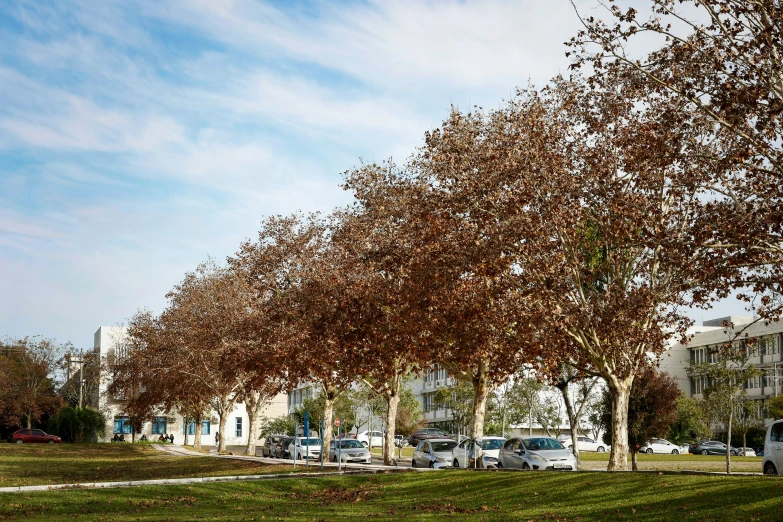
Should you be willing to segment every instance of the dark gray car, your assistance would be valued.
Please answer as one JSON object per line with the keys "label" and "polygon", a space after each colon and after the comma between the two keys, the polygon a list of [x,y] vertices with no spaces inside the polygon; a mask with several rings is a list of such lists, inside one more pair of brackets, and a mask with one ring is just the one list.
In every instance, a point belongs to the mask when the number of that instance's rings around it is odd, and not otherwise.
{"label": "dark gray car", "polygon": [[286,435],[282,434],[274,434],[266,436],[264,444],[261,449],[261,457],[271,457],[275,456],[276,450],[277,445],[281,442],[281,440],[287,437]]}

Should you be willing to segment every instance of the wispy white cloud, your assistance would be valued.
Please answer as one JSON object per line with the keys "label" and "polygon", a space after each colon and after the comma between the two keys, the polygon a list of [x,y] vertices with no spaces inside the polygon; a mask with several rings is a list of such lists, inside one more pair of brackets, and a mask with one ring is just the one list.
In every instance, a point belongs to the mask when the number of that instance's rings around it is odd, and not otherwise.
{"label": "wispy white cloud", "polygon": [[15,297],[0,301],[0,335],[48,334],[87,346],[97,325],[121,322],[142,305],[160,309],[166,291],[208,254],[220,258],[233,252],[243,238],[252,237],[264,216],[295,211],[327,211],[350,200],[339,188],[339,174],[363,158],[373,160],[404,156],[421,143],[422,133],[444,117],[450,104],[491,106],[531,79],[539,84],[568,66],[562,45],[579,27],[568,0],[416,0],[279,4],[263,1],[186,0],[121,2],[9,0],[0,22],[0,257],[0,295]]}

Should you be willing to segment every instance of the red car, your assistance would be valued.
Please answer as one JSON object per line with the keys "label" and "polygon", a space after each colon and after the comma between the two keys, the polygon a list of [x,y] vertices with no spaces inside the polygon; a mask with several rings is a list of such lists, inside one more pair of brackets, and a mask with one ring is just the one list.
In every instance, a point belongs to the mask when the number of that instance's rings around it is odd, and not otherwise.
{"label": "red car", "polygon": [[46,434],[45,432],[39,429],[22,429],[15,432],[12,438],[12,442],[20,444],[25,443],[40,443],[57,444],[61,443],[61,438],[58,436]]}

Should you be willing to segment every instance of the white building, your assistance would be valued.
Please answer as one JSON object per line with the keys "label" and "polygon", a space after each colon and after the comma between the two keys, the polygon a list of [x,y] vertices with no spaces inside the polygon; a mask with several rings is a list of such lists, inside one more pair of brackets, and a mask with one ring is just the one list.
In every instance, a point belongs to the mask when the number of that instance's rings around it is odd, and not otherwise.
{"label": "white building", "polygon": [[[106,417],[105,440],[109,441],[117,434],[123,434],[128,441],[131,433],[131,428],[126,417],[122,415],[123,399],[111,396],[107,392],[110,377],[107,372],[102,371],[99,386],[99,409]],[[137,438],[144,434],[150,439],[154,440],[161,434],[174,434],[174,443],[183,444],[187,430],[189,444],[193,444],[193,437],[197,428],[193,422],[186,426],[183,417],[175,412],[161,412],[153,421],[144,423],[141,433],[136,434]],[[99,353],[102,361],[111,355],[122,356],[127,345],[125,341],[127,333],[126,327],[110,326],[102,326],[94,334],[94,350]],[[228,417],[224,437],[226,445],[241,446],[246,445],[249,432],[249,420],[244,404],[238,404]],[[211,412],[201,424],[202,444],[215,445],[215,435],[219,427],[217,413]],[[286,414],[287,398],[285,394],[279,394],[266,405],[259,416],[276,417]]]}
{"label": "white building", "polygon": [[[745,390],[750,397],[759,401],[759,411],[762,416],[766,416],[768,399],[783,393],[783,355],[781,348],[783,344],[783,322],[772,323],[766,326],[763,321],[754,321],[753,317],[739,316],[731,316],[703,322],[703,327],[697,327],[695,334],[687,346],[678,343],[673,345],[671,349],[661,355],[661,369],[676,378],[678,384],[688,397],[702,398],[704,389],[710,385],[706,377],[689,371],[690,365],[713,361],[712,349],[727,342],[745,343],[751,340],[758,343],[758,353],[750,357],[749,362],[762,371],[761,375],[745,382]],[[722,326],[724,322],[734,326],[728,329]]]}

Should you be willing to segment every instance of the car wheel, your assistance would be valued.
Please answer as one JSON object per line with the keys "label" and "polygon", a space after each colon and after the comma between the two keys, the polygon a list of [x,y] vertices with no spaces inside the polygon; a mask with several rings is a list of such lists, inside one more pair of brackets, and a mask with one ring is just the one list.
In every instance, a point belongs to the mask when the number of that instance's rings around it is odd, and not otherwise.
{"label": "car wheel", "polygon": [[412,468],[416,468],[417,466],[415,459],[412,459]]}
{"label": "car wheel", "polygon": [[569,445],[568,448],[569,450],[573,451],[573,445]]}
{"label": "car wheel", "polygon": [[731,453],[731,456],[737,456],[737,452],[733,451],[729,452]]}
{"label": "car wheel", "polygon": [[522,468],[524,470],[529,470],[531,469],[528,463],[524,462],[526,463],[523,463]]}
{"label": "car wheel", "polygon": [[679,454],[679,450],[675,449],[670,452],[674,455],[678,455]]}
{"label": "car wheel", "polygon": [[708,455],[708,451],[706,450],[702,450],[701,454],[704,455]]}
{"label": "car wheel", "polygon": [[777,475],[777,471],[773,463],[771,462],[767,462],[764,467],[764,474],[767,475]]}
{"label": "car wheel", "polygon": [[434,462],[430,461],[428,466],[430,469],[434,469]]}
{"label": "car wheel", "polygon": [[501,463],[499,461],[496,466],[498,470],[499,469],[503,469],[503,467]]}
{"label": "car wheel", "polygon": [[48,444],[54,444],[55,442],[54,440],[50,440],[49,439]]}
{"label": "car wheel", "polygon": [[361,444],[366,448],[368,447],[368,443],[364,441],[362,441]]}
{"label": "car wheel", "polygon": [[454,459],[453,463],[453,467],[456,468],[460,468],[458,459]]}
{"label": "car wheel", "polygon": [[332,462],[337,463],[337,457],[335,457],[337,456],[333,457]]}
{"label": "car wheel", "polygon": [[597,452],[602,453],[606,451],[604,447],[603,446],[600,446],[597,448]]}
{"label": "car wheel", "polygon": [[18,444],[22,444],[25,442],[21,439],[17,439],[15,442]]}
{"label": "car wheel", "polygon": [[648,454],[653,454],[653,450],[652,448],[648,448],[646,452]]}

